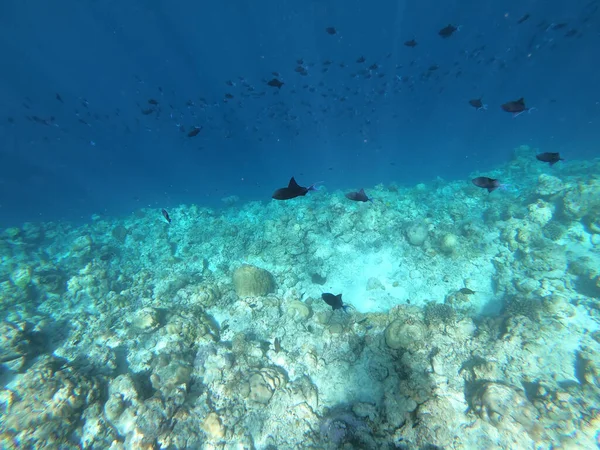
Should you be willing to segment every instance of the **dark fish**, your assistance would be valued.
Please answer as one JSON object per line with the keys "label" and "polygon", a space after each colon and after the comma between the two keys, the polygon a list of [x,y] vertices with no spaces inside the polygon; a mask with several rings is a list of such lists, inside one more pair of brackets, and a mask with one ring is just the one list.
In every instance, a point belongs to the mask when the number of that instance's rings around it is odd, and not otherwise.
{"label": "dark fish", "polygon": [[154,112],[155,110],[151,108],[147,109],[145,109],[141,111],[143,115],[148,115]]}
{"label": "dark fish", "polygon": [[482,102],[482,98],[478,98],[480,99],[473,99],[469,100],[469,104],[477,110],[487,110],[488,106],[487,104],[483,104]]}
{"label": "dark fish", "polygon": [[272,87],[275,87],[279,89],[285,84],[276,78],[271,79],[267,84]]}
{"label": "dark fish", "polygon": [[564,159],[560,157],[560,154],[556,152],[544,152],[546,153],[537,154],[536,156],[537,160],[544,162],[547,162],[551,166],[558,162],[559,161],[563,161]]}
{"label": "dark fish", "polygon": [[487,189],[490,193],[502,186],[497,179],[493,179],[486,177],[477,177],[472,180],[472,183],[476,186],[482,188]]}
{"label": "dark fish", "polygon": [[333,35],[337,34],[337,31],[335,27],[327,27],[325,30],[328,34]]}
{"label": "dark fish", "polygon": [[501,107],[504,111],[512,113],[515,117],[523,112],[528,111],[526,110],[530,109],[525,106],[525,102],[523,96],[519,99],[514,101],[510,101],[501,105]]}
{"label": "dark fish", "polygon": [[314,184],[308,187],[303,187],[298,185],[293,176],[289,182],[288,186],[283,188],[278,189],[273,193],[272,198],[278,200],[289,200],[300,196],[304,196],[310,191],[316,189]]}
{"label": "dark fish", "polygon": [[459,27],[455,26],[451,24],[448,24],[447,26],[441,29],[438,33],[442,38],[449,38],[455,32],[459,30]]}
{"label": "dark fish", "polygon": [[322,298],[327,304],[331,306],[333,310],[341,309],[345,312],[349,306],[350,305],[344,305],[342,299],[342,294],[335,295],[330,293],[323,293]]}
{"label": "dark fish", "polygon": [[187,136],[189,137],[193,137],[198,135],[202,129],[202,127],[197,127],[195,126],[192,130],[188,132]]}
{"label": "dark fish", "polygon": [[405,41],[404,44],[406,46],[413,48],[417,46],[418,44],[415,39],[410,39],[412,40]]}
{"label": "dark fish", "polygon": [[62,103],[64,103],[62,97],[61,98],[60,94],[56,93],[56,100],[57,100]]}
{"label": "dark fish", "polygon": [[274,349],[275,353],[279,353],[280,350],[281,352],[281,342],[279,337],[276,337],[274,340]]}
{"label": "dark fish", "polygon": [[517,21],[517,24],[520,24],[524,22],[529,19],[530,15],[528,13],[524,15]]}
{"label": "dark fish", "polygon": [[150,98],[149,100],[148,98],[148,103],[152,105],[158,105],[158,101],[154,99]]}
{"label": "dark fish", "polygon": [[434,64],[430,66],[429,65],[428,71],[435,71],[439,69],[439,66],[435,64]]}
{"label": "dark fish", "polygon": [[360,57],[355,61],[358,63],[363,63],[367,60],[362,56]]}
{"label": "dark fish", "polygon": [[566,23],[559,23],[557,24],[553,24],[550,26],[552,30],[557,30],[565,28],[568,24]]}
{"label": "dark fish", "polygon": [[370,201],[372,202],[373,200],[367,196],[363,189],[359,190],[361,191],[356,192],[352,192],[345,194],[345,197],[353,201],[364,202]]}
{"label": "dark fish", "polygon": [[161,209],[163,210],[161,211],[163,216],[168,223],[171,223],[171,219],[168,213],[165,209]]}
{"label": "dark fish", "polygon": [[471,295],[476,293],[470,289],[466,288],[461,288],[458,292],[462,293],[460,294]]}

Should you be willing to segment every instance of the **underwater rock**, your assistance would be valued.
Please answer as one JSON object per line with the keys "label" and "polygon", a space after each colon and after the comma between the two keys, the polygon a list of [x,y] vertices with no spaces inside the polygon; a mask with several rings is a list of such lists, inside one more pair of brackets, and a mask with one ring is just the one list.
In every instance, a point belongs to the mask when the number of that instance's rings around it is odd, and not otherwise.
{"label": "underwater rock", "polygon": [[72,444],[73,433],[81,424],[81,417],[84,409],[99,400],[102,394],[101,384],[94,378],[80,374],[71,366],[65,366],[63,361],[49,356],[43,356],[22,376],[15,379],[10,391],[4,390],[2,395],[9,395],[9,400],[2,401],[7,409],[2,408],[3,420],[0,420],[0,448],[15,448],[14,443],[18,441],[23,448],[75,448]]}
{"label": "underwater rock", "polygon": [[273,368],[264,368],[256,372],[252,373],[246,382],[241,385],[241,391],[243,396],[256,403],[264,405],[268,404],[277,388],[285,386],[287,380],[284,374],[277,369]]}
{"label": "underwater rock", "polygon": [[564,187],[563,183],[558,177],[546,174],[541,174],[538,178],[536,191],[539,195],[544,196],[552,196],[562,191]]}
{"label": "underwater rock", "polygon": [[440,242],[440,250],[444,253],[448,255],[453,254],[457,252],[459,243],[457,236],[451,233],[446,233],[442,238]]}
{"label": "underwater rock", "polygon": [[258,296],[264,296],[275,291],[275,283],[270,272],[261,268],[252,265],[244,264],[236,269],[233,274],[233,282],[236,294],[241,297]]}
{"label": "underwater rock", "polygon": [[156,309],[149,307],[147,307],[140,310],[136,311],[132,321],[132,325],[138,330],[146,332],[151,331],[159,327],[159,315]]}
{"label": "underwater rock", "polygon": [[71,247],[71,251],[75,253],[86,253],[90,251],[93,244],[93,241],[90,235],[83,235],[75,239]]}
{"label": "underwater rock", "polygon": [[563,211],[567,217],[578,220],[586,216],[589,212],[600,208],[600,181],[592,179],[585,182],[581,182],[567,190],[563,198]]}
{"label": "underwater rock", "polygon": [[297,300],[292,300],[284,303],[284,304],[289,315],[298,317],[303,320],[307,319],[311,316],[312,312],[311,308],[304,302]]}
{"label": "underwater rock", "polygon": [[13,271],[10,278],[14,285],[22,289],[24,289],[30,284],[32,276],[32,271],[31,267],[27,266],[22,266]]}
{"label": "underwater rock", "polygon": [[406,230],[406,236],[410,244],[414,246],[422,246],[427,238],[428,236],[428,225],[422,222],[417,222],[409,226]]}
{"label": "underwater rock", "polygon": [[9,369],[15,371],[20,371],[25,365],[27,358],[34,357],[40,350],[42,346],[33,339],[34,335],[31,332],[32,325],[27,322],[12,323],[7,321],[2,321],[0,324],[0,364]]}
{"label": "underwater rock", "polygon": [[403,349],[414,350],[421,348],[425,343],[426,330],[420,322],[414,321],[413,323],[409,323],[401,319],[397,319],[389,324],[385,331],[385,339],[387,346],[395,350]]}
{"label": "underwater rock", "polygon": [[320,426],[321,436],[325,442],[338,448],[344,444],[351,444],[350,448],[373,449],[377,448],[369,428],[365,422],[357,417],[353,412],[342,407],[332,409],[324,418]]}
{"label": "underwater rock", "polygon": [[206,433],[210,440],[218,440],[222,439],[225,435],[225,429],[217,413],[211,411],[207,416],[202,423],[202,428]]}
{"label": "underwater rock", "polygon": [[554,206],[542,200],[538,200],[537,202],[529,205],[528,208],[529,213],[527,217],[530,221],[540,225],[540,226],[544,226],[549,223],[552,219],[554,211]]}
{"label": "underwater rock", "polygon": [[474,411],[484,420],[499,428],[508,429],[512,430],[516,432],[523,428],[526,430],[531,430],[538,419],[538,414],[536,410],[523,393],[503,384],[492,382],[485,382],[476,388],[470,397],[470,404]]}

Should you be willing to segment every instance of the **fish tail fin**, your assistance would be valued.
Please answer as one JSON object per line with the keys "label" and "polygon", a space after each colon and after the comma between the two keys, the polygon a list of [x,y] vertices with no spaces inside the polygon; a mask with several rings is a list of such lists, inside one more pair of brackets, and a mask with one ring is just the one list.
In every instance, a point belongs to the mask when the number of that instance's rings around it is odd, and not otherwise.
{"label": "fish tail fin", "polygon": [[322,186],[316,186],[318,185],[322,183],[323,183],[323,181],[319,181],[314,183],[308,187],[308,191],[319,191]]}

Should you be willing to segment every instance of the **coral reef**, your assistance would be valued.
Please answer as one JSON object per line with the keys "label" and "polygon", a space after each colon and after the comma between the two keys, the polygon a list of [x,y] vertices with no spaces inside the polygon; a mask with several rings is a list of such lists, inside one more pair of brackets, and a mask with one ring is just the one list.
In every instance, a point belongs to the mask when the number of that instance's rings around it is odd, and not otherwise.
{"label": "coral reef", "polygon": [[[524,145],[516,150],[512,161],[489,175],[508,181],[519,180],[519,189],[481,193],[469,183],[437,181],[413,187],[377,186],[370,190],[379,201],[359,205],[346,201],[342,193],[317,192],[292,203],[224,201],[227,207],[217,211],[192,205],[172,209],[172,224],[160,223],[160,211],[145,209],[124,219],[97,218],[89,224],[33,223],[0,231],[0,378],[0,447],[97,448],[129,449],[160,448],[268,449],[279,448],[595,448],[600,421],[596,408],[600,401],[600,182],[589,173],[599,173],[600,161],[540,167],[530,164],[532,150]],[[334,310],[320,298],[323,292],[342,294],[349,311]]]}
{"label": "coral reef", "polygon": [[233,274],[233,282],[235,290],[238,296],[242,297],[255,296],[264,296],[274,291],[275,285],[272,275],[267,271],[258,267],[246,264],[236,268]]}

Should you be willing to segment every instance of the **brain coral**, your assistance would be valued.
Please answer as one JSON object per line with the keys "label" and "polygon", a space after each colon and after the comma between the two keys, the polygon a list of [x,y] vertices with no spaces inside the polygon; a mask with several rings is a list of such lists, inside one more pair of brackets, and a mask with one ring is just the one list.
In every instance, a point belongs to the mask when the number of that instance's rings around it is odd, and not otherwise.
{"label": "brain coral", "polygon": [[244,264],[236,269],[233,274],[233,282],[235,290],[238,296],[242,297],[255,296],[263,296],[273,292],[275,288],[275,284],[271,273],[256,266]]}

